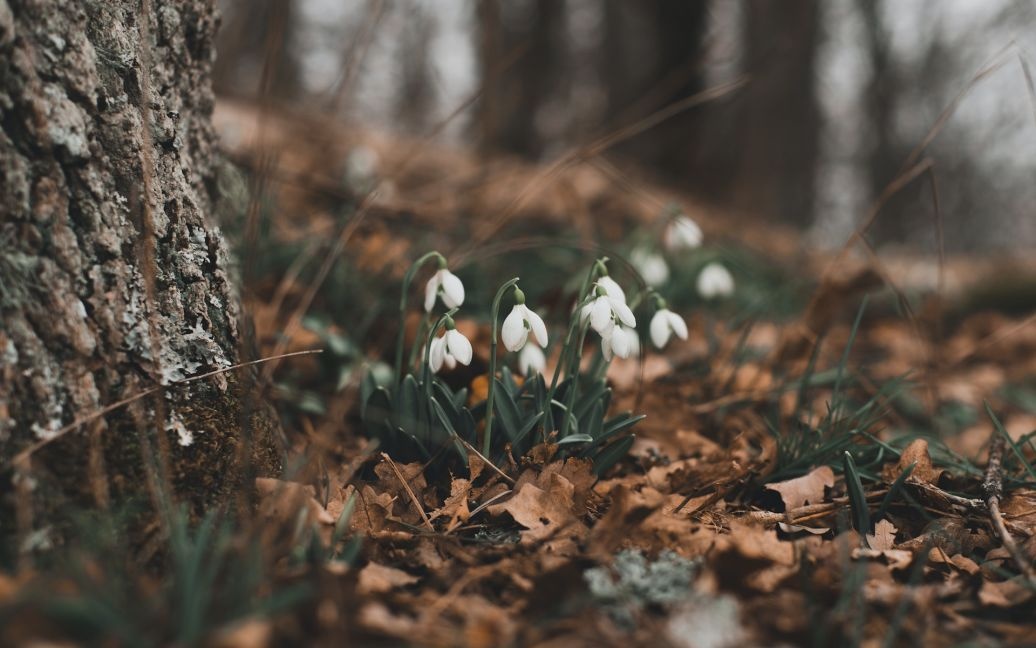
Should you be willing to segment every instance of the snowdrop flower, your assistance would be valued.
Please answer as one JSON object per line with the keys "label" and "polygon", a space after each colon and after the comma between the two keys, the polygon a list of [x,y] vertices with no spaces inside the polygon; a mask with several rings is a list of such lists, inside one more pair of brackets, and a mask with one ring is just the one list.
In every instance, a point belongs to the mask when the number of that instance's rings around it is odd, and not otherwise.
{"label": "snowdrop flower", "polygon": [[542,349],[532,341],[528,341],[521,350],[518,357],[518,367],[521,374],[526,376],[530,373],[544,373],[546,366],[546,358]]}
{"label": "snowdrop flower", "polygon": [[728,270],[722,265],[716,262],[712,262],[705,266],[698,276],[696,284],[698,293],[705,299],[710,299],[718,297],[729,297],[734,291],[734,279]]}
{"label": "snowdrop flower", "polygon": [[472,345],[465,336],[456,329],[452,319],[447,319],[445,334],[431,341],[429,352],[429,364],[433,372],[438,373],[444,365],[449,369],[454,368],[458,362],[466,366],[471,362],[473,353]]}
{"label": "snowdrop flower", "polygon": [[660,306],[653,316],[649,326],[650,337],[656,348],[661,349],[667,344],[673,332],[681,339],[686,340],[688,336],[688,330],[685,322],[680,316],[666,308],[664,302],[660,302]]}
{"label": "snowdrop flower", "polygon": [[530,329],[540,347],[546,347],[548,338],[546,327],[541,317],[526,306],[524,293],[516,287],[514,292],[516,303],[513,307],[511,312],[505,319],[501,328],[501,335],[505,348],[509,351],[517,351],[525,346]]}
{"label": "snowdrop flower", "polygon": [[602,344],[602,352],[606,360],[611,361],[613,357],[617,357],[625,359],[639,354],[640,344],[636,333],[633,329],[620,324],[612,327],[607,335],[602,335],[601,346]]}
{"label": "snowdrop flower", "polygon": [[379,156],[374,150],[362,145],[354,148],[350,151],[346,159],[346,181],[353,189],[362,190],[368,188],[376,179],[379,163]]}
{"label": "snowdrop flower", "polygon": [[[581,317],[584,322],[588,317],[592,328],[604,337],[608,336],[614,326],[616,320],[631,328],[636,326],[634,314],[624,300],[624,296],[619,288],[620,297],[614,296],[608,288],[609,282],[601,281],[609,278],[605,275],[596,282],[594,288],[596,296],[593,301],[582,308]],[[610,284],[614,284],[614,280],[610,280]],[[611,289],[618,288],[615,284]]]}
{"label": "snowdrop flower", "polygon": [[626,296],[622,288],[609,275],[603,275],[597,280],[597,284],[605,289],[609,296],[617,299],[625,303],[627,301]]}
{"label": "snowdrop flower", "polygon": [[431,312],[437,296],[440,296],[447,308],[456,308],[462,305],[465,297],[464,287],[460,279],[445,267],[445,261],[441,261],[441,267],[429,280],[426,286],[424,305],[426,312]]}
{"label": "snowdrop flower", "polygon": [[671,251],[677,251],[693,249],[700,247],[703,240],[703,233],[699,226],[691,219],[684,215],[677,215],[669,224],[664,235],[664,246]]}
{"label": "snowdrop flower", "polygon": [[632,253],[630,257],[630,262],[637,270],[643,278],[646,284],[651,287],[657,287],[667,282],[670,275],[670,270],[664,258],[659,254],[643,248],[637,248]]}

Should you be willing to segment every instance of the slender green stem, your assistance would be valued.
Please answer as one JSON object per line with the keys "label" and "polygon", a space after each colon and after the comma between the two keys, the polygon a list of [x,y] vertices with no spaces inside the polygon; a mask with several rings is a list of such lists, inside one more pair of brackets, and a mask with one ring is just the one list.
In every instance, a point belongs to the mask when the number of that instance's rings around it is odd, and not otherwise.
{"label": "slender green stem", "polygon": [[[423,347],[417,344],[413,344],[408,355],[407,363],[404,368],[404,374],[412,371],[416,364],[418,359],[418,355]],[[417,331],[415,336],[415,340],[425,339],[429,328],[433,323],[434,319],[430,314],[420,320]]]}
{"label": "slender green stem", "polygon": [[405,327],[407,298],[410,286],[416,273],[424,263],[433,258],[438,258],[441,265],[445,265],[445,259],[438,251],[432,251],[421,256],[412,264],[405,274],[402,285],[399,309],[399,330],[396,344],[394,366],[396,384],[401,383],[403,376],[403,349],[405,342]]}
{"label": "slender green stem", "polygon": [[502,285],[496,294],[492,303],[491,314],[491,342],[489,360],[486,420],[483,441],[483,449],[482,454],[491,460],[490,451],[494,413],[494,402],[496,375],[498,332],[497,322],[501,300],[506,291],[517,284],[520,278],[516,277]]}
{"label": "slender green stem", "polygon": [[585,338],[589,328],[588,323],[581,326],[581,330],[578,344],[573,348],[573,354],[568,373],[571,381],[566,401],[566,412],[559,433],[559,439],[563,439],[567,436],[570,422],[572,418],[570,414],[573,408],[578,387],[579,374],[582,358],[582,349],[585,343]]}
{"label": "slender green stem", "polygon": [[553,425],[552,404],[562,369],[565,364],[565,359],[570,350],[574,335],[580,323],[582,309],[587,303],[587,294],[593,281],[600,270],[606,272],[607,257],[603,257],[594,261],[584,281],[577,296],[577,303],[558,359],[547,395],[543,419],[543,439],[545,440]]}

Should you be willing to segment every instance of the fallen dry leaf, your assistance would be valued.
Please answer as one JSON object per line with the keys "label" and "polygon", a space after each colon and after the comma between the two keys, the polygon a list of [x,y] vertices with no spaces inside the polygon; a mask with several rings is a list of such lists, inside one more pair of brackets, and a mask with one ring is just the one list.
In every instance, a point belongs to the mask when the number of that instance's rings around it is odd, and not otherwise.
{"label": "fallen dry leaf", "polygon": [[767,484],[765,488],[779,493],[787,511],[798,508],[808,503],[813,504],[822,502],[825,494],[825,488],[832,488],[835,483],[835,477],[832,469],[828,466],[821,466],[807,474],[797,478],[775,483]]}
{"label": "fallen dry leaf", "polygon": [[883,477],[888,484],[894,482],[911,464],[915,464],[914,468],[909,477],[908,481],[935,484],[938,480],[943,470],[934,468],[929,451],[929,445],[927,440],[919,438],[910,443],[903,451],[896,465],[887,465],[883,473]]}
{"label": "fallen dry leaf", "polygon": [[531,483],[525,483],[517,487],[517,492],[505,502],[489,506],[488,510],[491,515],[498,516],[506,513],[527,530],[522,533],[522,542],[526,544],[535,543],[551,537],[566,529],[579,533],[586,528],[575,517],[572,510],[575,489],[571,482],[559,474],[550,472],[546,491]]}
{"label": "fallen dry leaf", "polygon": [[358,577],[358,591],[362,594],[383,593],[394,589],[411,585],[419,581],[419,578],[401,570],[372,562],[360,570]]}
{"label": "fallen dry leaf", "polygon": [[875,534],[866,534],[867,543],[871,549],[883,551],[892,549],[895,544],[896,527],[886,519],[881,519],[875,526]]}

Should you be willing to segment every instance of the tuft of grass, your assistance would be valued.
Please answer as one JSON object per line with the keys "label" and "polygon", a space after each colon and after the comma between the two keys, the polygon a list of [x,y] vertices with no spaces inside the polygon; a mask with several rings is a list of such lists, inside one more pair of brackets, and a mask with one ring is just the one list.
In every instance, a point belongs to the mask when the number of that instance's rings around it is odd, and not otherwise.
{"label": "tuft of grass", "polygon": [[269,562],[257,538],[244,536],[224,515],[212,511],[194,525],[183,508],[168,516],[169,535],[155,563],[139,563],[137,548],[131,544],[123,515],[109,512],[86,514],[77,523],[77,545],[67,548],[63,555],[0,612],[0,619],[33,610],[49,624],[49,634],[73,638],[88,645],[113,643],[136,646],[198,645],[217,632],[247,618],[265,618],[293,608],[310,598],[310,588],[304,583],[278,587],[268,569]]}

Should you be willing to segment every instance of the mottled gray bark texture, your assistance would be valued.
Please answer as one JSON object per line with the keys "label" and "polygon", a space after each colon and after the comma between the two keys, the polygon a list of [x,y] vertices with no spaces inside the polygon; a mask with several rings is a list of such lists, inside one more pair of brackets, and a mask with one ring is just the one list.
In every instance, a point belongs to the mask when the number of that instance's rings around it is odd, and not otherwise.
{"label": "mottled gray bark texture", "polygon": [[[246,464],[266,473],[276,468],[275,424],[266,411],[249,405],[249,380],[238,371],[180,386],[175,381],[239,362],[239,316],[225,241],[209,220],[216,187],[210,75],[217,18],[211,0],[0,0],[0,435],[0,535],[9,537],[14,517],[21,537],[52,524],[54,512],[71,504],[104,505],[125,495],[156,498],[162,484],[172,483],[174,494],[199,510],[227,493]],[[28,462],[12,460],[27,446],[49,438],[74,420],[160,383],[171,387],[62,436],[33,453]]]}

